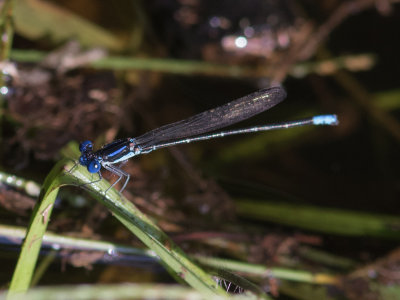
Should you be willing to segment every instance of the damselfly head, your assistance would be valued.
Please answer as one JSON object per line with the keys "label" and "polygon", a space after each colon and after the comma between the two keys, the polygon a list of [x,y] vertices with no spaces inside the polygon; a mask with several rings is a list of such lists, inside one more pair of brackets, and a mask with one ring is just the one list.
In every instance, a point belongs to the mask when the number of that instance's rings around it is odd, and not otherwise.
{"label": "damselfly head", "polygon": [[99,172],[101,168],[101,164],[98,158],[93,152],[93,143],[87,140],[80,143],[79,148],[81,155],[79,159],[79,164],[83,165],[81,166],[86,166],[89,172],[92,173],[97,173]]}
{"label": "damselfly head", "polygon": [[92,153],[84,153],[80,156],[79,161],[79,162],[82,166],[86,166],[89,172],[92,173],[97,173],[99,172],[101,168],[101,164]]}

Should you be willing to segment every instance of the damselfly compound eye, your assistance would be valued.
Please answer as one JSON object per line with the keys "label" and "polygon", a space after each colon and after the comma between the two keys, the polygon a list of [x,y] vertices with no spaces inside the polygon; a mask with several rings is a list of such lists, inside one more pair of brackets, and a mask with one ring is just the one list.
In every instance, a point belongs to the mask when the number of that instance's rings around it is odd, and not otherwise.
{"label": "damselfly compound eye", "polygon": [[93,148],[93,143],[91,141],[87,140],[85,141],[81,143],[80,142],[79,149],[81,153],[84,152],[91,151]]}
{"label": "damselfly compound eye", "polygon": [[94,160],[90,162],[87,166],[88,171],[91,173],[95,173],[99,172],[99,171],[101,167],[100,163],[95,160]]}

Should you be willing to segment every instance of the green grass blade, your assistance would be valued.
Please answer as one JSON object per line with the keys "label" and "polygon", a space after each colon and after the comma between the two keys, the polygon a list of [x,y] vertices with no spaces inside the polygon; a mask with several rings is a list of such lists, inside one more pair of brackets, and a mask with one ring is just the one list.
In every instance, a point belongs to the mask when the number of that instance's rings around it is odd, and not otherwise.
{"label": "green grass blade", "polygon": [[322,208],[309,205],[300,205],[262,201],[256,201],[249,199],[241,199],[236,201],[238,214],[242,216],[250,217],[254,219],[268,221],[302,228],[332,234],[336,234],[348,236],[367,236],[394,239],[400,239],[400,218],[388,215],[383,215],[329,208]]}
{"label": "green grass blade", "polygon": [[248,263],[226,259],[200,256],[198,254],[195,259],[205,266],[217,269],[249,275],[253,277],[259,277],[263,278],[268,277],[291,281],[324,285],[336,285],[340,282],[338,276],[326,273],[317,273],[309,271],[291,269],[275,267],[270,268],[264,265]]}
{"label": "green grass blade", "polygon": [[56,44],[58,44],[67,40],[76,39],[83,45],[89,47],[94,46],[98,46],[113,50],[121,50],[123,47],[123,42],[114,35],[106,30],[62,7],[46,1],[28,0],[14,0],[14,22],[17,33],[27,38],[33,40],[39,39],[45,36]]}
{"label": "green grass blade", "polygon": [[[86,186],[88,191],[111,211],[114,216],[142,241],[145,245],[155,252],[165,266],[177,277],[205,295],[210,296],[219,295],[223,296],[227,293],[212,279],[211,275],[205,272],[188,258],[180,248],[145,215],[138,210],[133,204],[119,194],[116,190],[110,189],[105,197],[104,192],[109,186],[108,181],[103,180]],[[39,201],[34,211],[32,218],[13,277],[10,288],[10,295],[26,291],[29,287],[43,238],[55,199],[59,189],[63,185],[73,185],[87,183],[93,180],[85,168],[76,165],[72,173],[65,172],[75,166],[73,161],[63,160],[58,163],[47,177],[44,184]]]}
{"label": "green grass blade", "polygon": [[[203,293],[209,295],[217,295],[215,294],[225,295],[225,291],[219,287],[209,274],[205,272],[188,258],[180,248],[156,225],[130,202],[122,196],[114,189],[109,190],[104,197],[104,192],[109,186],[108,181],[102,180],[102,181],[88,185],[89,192],[100,202],[106,206],[118,220],[122,223],[144,243],[148,247],[154,251],[159,257],[161,261],[167,268],[184,281],[194,288]],[[81,182],[90,182],[89,174],[85,168],[78,166],[72,174]],[[69,163],[66,168],[73,167],[73,163]]]}
{"label": "green grass blade", "polygon": [[[32,300],[55,299],[78,299],[82,300],[87,299],[150,299],[175,300],[182,299],[201,300],[205,299],[210,300],[222,300],[228,298],[216,295],[206,297],[201,293],[190,288],[177,285],[165,284],[129,284],[125,283],[123,284],[69,285],[65,285],[33,288],[23,295],[15,295],[8,300]],[[232,296],[228,299],[242,300],[259,299],[254,296],[246,294],[236,296]],[[5,299],[5,293],[0,292],[0,300]]]}
{"label": "green grass blade", "polygon": [[38,201],[33,212],[24,242],[23,243],[20,255],[11,282],[9,292],[10,295],[17,293],[25,292],[29,288],[40,249],[42,243],[42,239],[47,227],[58,191],[60,186],[67,183],[66,179],[59,176],[63,171],[63,167],[66,161],[62,161],[56,165],[47,177],[45,181]]}

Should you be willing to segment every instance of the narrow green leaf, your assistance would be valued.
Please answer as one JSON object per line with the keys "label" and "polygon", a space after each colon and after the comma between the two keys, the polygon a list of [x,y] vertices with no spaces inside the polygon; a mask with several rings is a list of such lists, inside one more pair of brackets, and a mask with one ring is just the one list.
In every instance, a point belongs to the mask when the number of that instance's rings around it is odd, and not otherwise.
{"label": "narrow green leaf", "polygon": [[[209,274],[205,272],[188,258],[180,248],[156,225],[130,202],[122,196],[114,189],[109,190],[105,196],[104,192],[108,189],[109,185],[108,181],[103,180],[98,182],[87,185],[89,191],[96,199],[107,207],[118,220],[122,223],[144,243],[148,247],[154,251],[159,257],[162,263],[165,265],[184,281],[199,291],[207,295],[226,294],[216,283]],[[77,166],[72,175],[81,182],[90,182],[89,174],[85,168]],[[73,164],[69,163],[66,168],[72,168]]]}
{"label": "narrow green leaf", "polygon": [[268,221],[326,233],[350,236],[369,236],[394,239],[400,239],[400,218],[388,215],[382,215],[329,208],[323,208],[307,205],[299,205],[261,201],[256,201],[248,199],[241,199],[236,201],[238,214],[260,220]]}
{"label": "narrow green leaf", "polygon": [[41,246],[43,237],[50,219],[53,206],[60,186],[67,183],[66,179],[59,176],[63,171],[65,161],[60,161],[53,169],[47,177],[42,188],[39,200],[36,205],[33,212],[24,242],[23,243],[19,259],[13,275],[9,290],[11,295],[17,293],[25,292],[29,288]]}
{"label": "narrow green leaf", "polygon": [[[130,284],[125,283],[121,284],[102,284],[90,285],[86,284],[82,285],[64,285],[43,287],[33,288],[23,295],[16,295],[7,298],[10,300],[31,300],[54,299],[78,299],[82,300],[101,299],[132,299],[175,300],[180,299],[201,300],[205,299],[210,300],[220,300],[227,299],[227,297],[215,295],[206,297],[201,293],[190,288],[177,285],[165,284]],[[242,300],[258,299],[254,295],[244,294],[229,297],[229,299]],[[5,293],[0,291],[0,300],[5,299]]]}
{"label": "narrow green leaf", "polygon": [[121,50],[123,47],[123,43],[108,31],[61,7],[45,1],[31,0],[15,0],[14,13],[14,20],[16,31],[21,35],[30,39],[39,39],[45,37],[52,39],[55,44],[73,39],[78,39],[82,45],[90,47],[99,46],[114,50]]}
{"label": "narrow green leaf", "polygon": [[[104,180],[89,184],[93,180],[85,168],[77,165],[70,160],[61,160],[53,169],[46,179],[38,202],[33,214],[11,284],[10,289],[10,296],[26,291],[29,287],[41,245],[42,240],[58,190],[63,185],[81,185],[87,183],[85,187],[94,197],[108,208],[116,218],[120,221],[148,247],[156,253],[164,265],[178,277],[200,292],[207,296],[213,296],[218,295],[225,296],[226,292],[212,279],[211,275],[205,272],[188,258],[180,248],[145,215],[138,210],[135,206],[114,189],[109,190],[105,196],[104,193],[111,184]],[[66,171],[73,169],[71,173]]]}

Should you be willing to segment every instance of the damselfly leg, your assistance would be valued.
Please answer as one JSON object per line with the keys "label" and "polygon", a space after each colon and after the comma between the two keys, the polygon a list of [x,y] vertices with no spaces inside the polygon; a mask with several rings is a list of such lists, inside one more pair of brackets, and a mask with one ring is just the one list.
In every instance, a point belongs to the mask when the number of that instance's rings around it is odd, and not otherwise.
{"label": "damselfly leg", "polygon": [[107,194],[108,190],[110,190],[112,188],[124,177],[126,178],[124,183],[122,187],[119,191],[119,194],[121,194],[125,188],[130,178],[130,174],[127,173],[121,169],[113,165],[104,165],[103,167],[107,170],[116,175],[119,177],[114,183],[110,185],[105,192],[105,196]]}
{"label": "damselfly leg", "polygon": [[[85,188],[86,186],[91,184],[96,183],[102,180],[102,176],[100,171],[97,173],[99,177],[98,179],[82,184],[77,185],[80,187],[81,187]],[[72,174],[74,170],[78,167],[79,163],[78,161],[74,161],[74,165],[68,170],[66,171],[68,174]]]}
{"label": "damselfly leg", "polygon": [[97,180],[90,181],[92,182],[85,183],[79,186],[84,188],[88,185],[90,185],[98,182],[102,180],[103,178],[100,171],[97,173],[99,177]]}
{"label": "damselfly leg", "polygon": [[66,171],[67,173],[72,174],[72,173],[76,168],[79,164],[79,162],[75,160],[74,159],[74,164],[70,169]]}
{"label": "damselfly leg", "polygon": [[[118,191],[120,195],[126,187],[128,182],[130,178],[130,174],[127,173],[121,169],[113,165],[104,165],[103,167],[110,172],[115,175],[119,178],[114,182],[105,190],[104,195],[106,195],[108,191],[120,182],[123,177],[125,177],[126,178],[122,187],[119,191]],[[102,181],[103,177],[100,170],[96,174],[99,176],[98,179],[82,184],[79,185],[79,187],[85,188],[90,185]],[[75,161],[75,164],[70,169],[66,171],[67,173],[72,174],[73,172],[77,167],[79,163]]]}

